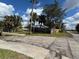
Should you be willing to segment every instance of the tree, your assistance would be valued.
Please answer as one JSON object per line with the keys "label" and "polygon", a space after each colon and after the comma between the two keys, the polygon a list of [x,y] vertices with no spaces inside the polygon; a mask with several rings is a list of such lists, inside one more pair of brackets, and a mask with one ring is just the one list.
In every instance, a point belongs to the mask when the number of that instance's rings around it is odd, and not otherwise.
{"label": "tree", "polygon": [[3,26],[3,21],[0,21],[0,28],[4,27]]}
{"label": "tree", "polygon": [[77,24],[76,26],[76,30],[79,34],[79,24]]}
{"label": "tree", "polygon": [[32,13],[30,14],[32,17],[33,25],[35,25],[35,20],[36,22],[38,17],[37,13],[33,12],[33,16]]}
{"label": "tree", "polygon": [[41,28],[42,24],[44,24],[45,26],[46,20],[46,16],[44,15],[40,15],[38,19],[38,21],[40,25]]}
{"label": "tree", "polygon": [[0,37],[2,35],[3,23],[3,21],[0,21]]}
{"label": "tree", "polygon": [[7,32],[16,31],[17,28],[20,27],[21,27],[21,23],[22,19],[20,16],[14,16],[16,15],[12,16],[7,16],[3,17],[6,19],[3,21],[4,25],[3,27],[5,28],[3,30]]}
{"label": "tree", "polygon": [[30,0],[30,1],[32,4],[32,9],[31,13],[32,15],[31,14],[30,25],[30,35],[32,32],[32,26],[33,14],[34,5],[37,3],[37,0]]}
{"label": "tree", "polygon": [[[59,5],[61,4],[56,1],[58,0],[55,0],[55,3],[54,4],[46,5],[44,8],[43,13],[45,13],[50,21],[51,22],[51,26],[49,27],[54,28],[55,28],[55,25],[57,24],[61,25],[59,26],[61,27],[62,20],[64,16],[65,12],[66,9],[62,10],[61,6]],[[53,24],[52,25],[52,23],[53,23]],[[53,25],[54,25],[54,26],[53,27]]]}
{"label": "tree", "polygon": [[[2,22],[4,22],[4,26],[3,31],[10,32],[13,26],[14,26],[11,20],[12,16],[11,17],[7,16],[3,17],[6,19]],[[12,18],[12,20],[13,20],[13,19]]]}
{"label": "tree", "polygon": [[21,21],[22,23],[22,18],[19,16],[14,15],[13,18],[14,18],[13,22],[14,20],[14,28],[16,32],[18,26],[19,27],[21,28],[22,26]]}

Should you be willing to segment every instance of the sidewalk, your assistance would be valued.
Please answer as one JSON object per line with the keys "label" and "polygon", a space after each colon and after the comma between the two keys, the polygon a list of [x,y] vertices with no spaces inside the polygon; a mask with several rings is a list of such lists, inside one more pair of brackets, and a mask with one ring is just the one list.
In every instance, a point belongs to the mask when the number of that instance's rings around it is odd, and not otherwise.
{"label": "sidewalk", "polygon": [[19,53],[20,53],[33,58],[34,59],[45,59],[49,54],[49,50],[39,47],[38,47],[31,45],[22,43],[8,42],[7,42],[0,40],[0,48],[3,49],[7,49],[18,52]]}
{"label": "sidewalk", "polygon": [[73,59],[79,59],[79,43],[73,40],[69,40],[70,46],[72,51],[73,57]]}

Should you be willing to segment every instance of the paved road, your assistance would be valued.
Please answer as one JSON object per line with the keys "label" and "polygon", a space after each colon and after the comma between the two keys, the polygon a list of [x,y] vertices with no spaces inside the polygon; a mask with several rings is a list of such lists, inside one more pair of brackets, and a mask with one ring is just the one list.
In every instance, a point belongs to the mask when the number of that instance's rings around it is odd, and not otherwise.
{"label": "paved road", "polygon": [[49,57],[49,50],[45,49],[41,47],[39,47],[32,45],[22,43],[16,42],[7,42],[0,40],[0,48],[2,49],[6,49],[18,52],[19,53],[23,54],[34,59],[43,59],[47,57],[48,55]]}
{"label": "paved road", "polygon": [[[13,36],[1,37],[1,40],[4,40],[8,42],[15,42],[13,43],[17,42],[21,43],[28,44],[40,47],[50,50],[50,55],[48,59],[77,59],[79,58],[79,35],[77,34],[73,34],[74,37],[72,38],[66,38],[68,37],[61,38],[49,37],[35,36],[31,36],[23,37]],[[66,56],[65,58],[63,57],[61,57],[61,55]],[[69,58],[67,58],[67,57],[68,57]]]}
{"label": "paved road", "polygon": [[[6,40],[8,42],[18,42],[32,45],[44,48],[50,50],[50,57],[47,59],[53,59],[57,58],[58,59],[62,57],[60,57],[60,53],[61,51],[61,55],[66,56],[71,58],[72,57],[70,53],[69,52],[70,50],[68,48],[68,44],[66,39],[70,39],[68,38],[62,38],[50,37],[36,36],[30,36],[24,37],[12,36],[9,36],[5,37],[1,37],[2,40]],[[57,55],[59,56],[56,56]]]}
{"label": "paved road", "polygon": [[70,33],[73,35],[73,39],[71,40],[69,40],[71,48],[73,54],[73,58],[75,59],[79,59],[79,34]]}
{"label": "paved road", "polygon": [[8,42],[16,42],[25,43],[37,46],[47,48],[51,43],[55,41],[56,38],[54,37],[49,37],[37,36],[29,36],[25,37],[13,36],[8,36],[4,37],[5,36],[1,37],[1,40],[4,40]]}

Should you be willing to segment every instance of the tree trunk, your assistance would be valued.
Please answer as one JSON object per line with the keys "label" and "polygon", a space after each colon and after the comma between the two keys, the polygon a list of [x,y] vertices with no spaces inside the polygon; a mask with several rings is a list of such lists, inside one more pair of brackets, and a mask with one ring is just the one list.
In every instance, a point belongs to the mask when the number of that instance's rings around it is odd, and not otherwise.
{"label": "tree trunk", "polygon": [[34,4],[32,0],[32,9],[31,14],[32,12],[30,23],[30,34],[32,34],[32,23],[33,17],[32,19],[33,13]]}

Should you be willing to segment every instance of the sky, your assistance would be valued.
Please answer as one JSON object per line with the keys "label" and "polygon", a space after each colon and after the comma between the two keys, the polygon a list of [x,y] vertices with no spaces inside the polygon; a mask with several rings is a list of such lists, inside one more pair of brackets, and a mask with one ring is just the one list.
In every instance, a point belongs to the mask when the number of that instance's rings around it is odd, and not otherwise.
{"label": "sky", "polygon": [[[27,25],[27,21],[28,21],[30,17],[29,14],[30,14],[32,5],[29,0],[0,0],[0,20],[4,19],[3,18],[3,16],[10,15],[14,15],[12,14],[19,15],[23,18],[24,22],[23,21],[23,26],[26,26]],[[62,9],[63,9],[67,8],[66,15],[63,20],[63,21],[65,24],[67,29],[75,29],[76,24],[79,23],[79,0],[58,0],[58,1],[61,5]],[[42,13],[43,9],[43,8],[46,4],[50,4],[54,2],[54,0],[38,0],[39,2],[34,6],[35,8],[34,7],[34,12],[35,12],[39,15]]]}

